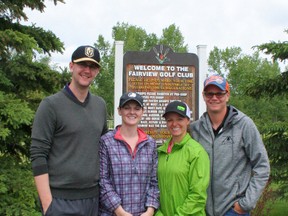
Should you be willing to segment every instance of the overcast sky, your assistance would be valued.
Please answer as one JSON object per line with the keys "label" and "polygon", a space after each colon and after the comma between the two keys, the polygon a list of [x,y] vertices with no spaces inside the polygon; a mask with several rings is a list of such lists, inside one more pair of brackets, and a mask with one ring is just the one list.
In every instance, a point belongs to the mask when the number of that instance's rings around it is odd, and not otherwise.
{"label": "overcast sky", "polygon": [[112,27],[119,23],[123,22],[143,28],[148,34],[153,33],[160,37],[163,29],[174,23],[183,35],[185,40],[185,44],[188,44],[190,53],[197,53],[196,45],[207,45],[207,56],[214,46],[223,49],[234,46],[241,47],[244,53],[249,54],[253,52],[252,46],[272,41],[287,41],[288,35],[283,31],[288,28],[288,0],[201,0],[197,1],[193,0],[95,0],[66,0],[66,4],[59,3],[55,6],[51,0],[45,2],[46,6],[44,13],[26,10],[29,20],[23,24],[28,25],[32,23],[47,30],[51,30],[65,45],[65,51],[63,55],[58,53],[52,54],[52,61],[60,66],[68,66],[72,53],[78,46],[88,44],[93,45],[100,34],[104,36],[104,38],[112,43]]}

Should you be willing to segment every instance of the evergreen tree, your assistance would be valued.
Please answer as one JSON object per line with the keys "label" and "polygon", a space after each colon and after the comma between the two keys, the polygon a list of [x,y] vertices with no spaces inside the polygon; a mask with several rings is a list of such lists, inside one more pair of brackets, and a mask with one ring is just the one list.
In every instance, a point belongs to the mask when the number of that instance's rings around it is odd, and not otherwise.
{"label": "evergreen tree", "polygon": [[[27,8],[44,12],[45,5],[43,0],[26,0],[22,1],[18,0],[2,0],[0,3],[0,103],[0,168],[1,172],[0,177],[0,215],[30,215],[28,216],[40,215],[39,210],[36,204],[36,191],[33,181],[30,162],[29,161],[29,148],[31,141],[31,127],[35,111],[38,106],[41,99],[50,94],[63,87],[63,83],[67,76],[51,69],[44,59],[37,59],[41,54],[49,56],[53,52],[63,52],[64,46],[62,42],[50,31],[46,31],[40,27],[34,25],[30,26],[21,25],[20,20],[28,20],[23,8]],[[65,2],[62,0],[54,0],[54,3],[61,2]]]}

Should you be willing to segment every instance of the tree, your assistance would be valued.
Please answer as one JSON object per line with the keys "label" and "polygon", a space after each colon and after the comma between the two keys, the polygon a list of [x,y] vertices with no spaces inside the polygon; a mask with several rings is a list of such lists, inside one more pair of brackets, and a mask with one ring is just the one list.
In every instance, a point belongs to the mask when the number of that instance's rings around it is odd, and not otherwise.
{"label": "tree", "polygon": [[168,28],[163,29],[161,39],[160,37],[159,43],[170,47],[172,48],[174,52],[184,53],[187,52],[188,48],[188,46],[186,43],[184,46],[184,38],[180,30],[178,26],[177,28],[175,24],[173,24],[168,27]]}
{"label": "tree", "polygon": [[135,25],[130,25],[127,23],[117,23],[112,29],[112,36],[113,40],[124,41],[124,51],[134,51],[147,50],[146,41],[147,41],[148,35],[145,30],[140,27],[134,26]]}
{"label": "tree", "polygon": [[[288,141],[288,119],[287,115],[288,85],[288,71],[282,73],[275,77],[262,77],[257,80],[254,85],[247,89],[247,94],[255,98],[266,98],[271,101],[276,98],[280,101],[285,101],[281,108],[281,106],[276,106],[277,110],[274,114],[278,113],[279,109],[284,109],[286,114],[284,118],[279,119],[269,124],[264,125],[263,129],[264,139],[270,159],[272,170],[271,174],[272,178],[278,185],[277,191],[279,195],[283,198],[287,200],[288,198],[288,172],[287,167],[288,153],[288,149],[287,145]],[[259,50],[263,51],[267,54],[271,54],[274,61],[281,60],[279,61],[284,61],[288,59],[288,41],[280,42],[276,42],[272,41],[272,42],[256,46]],[[284,31],[288,34],[288,29]]]}
{"label": "tree", "polygon": [[[288,41],[282,41],[284,42],[277,41],[279,42],[271,41],[270,43],[266,43],[253,47],[256,48],[262,51],[266,54],[271,54],[273,59],[277,61],[278,60],[283,61],[288,59]],[[288,35],[288,29],[284,30]]]}
{"label": "tree", "polygon": [[108,41],[105,41],[104,37],[101,35],[99,35],[97,42],[93,45],[98,48],[101,54],[101,68],[100,72],[95,80],[93,85],[91,85],[91,92],[96,94],[100,96],[105,100],[107,105],[108,119],[113,119],[114,105],[114,90],[113,92],[114,86],[114,54],[112,51],[111,46]]}
{"label": "tree", "polygon": [[[63,48],[63,43],[50,31],[46,31],[41,28],[34,26],[25,26],[20,24],[20,21],[23,20],[27,21],[28,18],[23,9],[27,7],[33,10],[39,10],[40,12],[44,12],[45,5],[43,1],[36,0],[32,1],[22,1],[18,0],[14,1],[10,0],[5,0],[0,2],[0,13],[2,14],[0,18],[0,38],[2,42],[0,45],[0,53],[1,59],[7,57],[11,56],[11,52],[24,53],[31,57],[34,51],[42,52],[50,54],[52,52],[57,51],[62,52]],[[59,2],[65,3],[64,0],[53,0],[55,5]]]}
{"label": "tree", "polygon": [[[30,129],[36,107],[43,96],[55,91],[61,85],[58,81],[60,76],[58,72],[51,70],[48,65],[37,61],[36,57],[38,52],[50,55],[51,52],[57,51],[62,52],[64,48],[62,43],[52,32],[44,30],[34,25],[30,26],[21,25],[19,21],[28,19],[23,10],[25,6],[43,12],[45,7],[43,1],[1,1],[0,6],[0,11],[2,15],[0,19],[0,51],[0,93],[1,97],[0,102],[0,116],[1,120],[0,127],[0,139],[1,143],[0,152],[4,153],[24,155],[28,156],[28,147],[30,144]],[[64,2],[61,0],[59,2]]]}
{"label": "tree", "polygon": [[0,159],[1,166],[0,181],[0,215],[10,216],[15,215],[39,216],[41,215],[39,206],[37,208],[37,193],[35,189],[35,185],[33,184],[30,163],[24,163],[17,158],[13,156],[1,156]]}
{"label": "tree", "polygon": [[[29,161],[29,148],[31,141],[31,127],[35,111],[38,106],[41,99],[47,95],[55,92],[63,87],[64,80],[67,79],[66,73],[61,74],[56,71],[51,69],[48,64],[48,58],[36,59],[40,54],[49,55],[53,52],[63,52],[64,46],[62,42],[51,31],[47,31],[34,25],[30,26],[21,25],[19,21],[28,19],[23,9],[27,7],[33,10],[38,10],[43,13],[45,6],[44,1],[34,0],[30,1],[10,0],[5,0],[0,2],[0,97],[0,167],[1,171],[0,178],[0,215],[40,215],[36,203],[36,190],[32,178],[31,167]],[[54,0],[54,3],[60,2],[64,3],[63,0]]]}
{"label": "tree", "polygon": [[209,54],[208,63],[209,67],[209,71],[218,73],[219,74],[223,76],[224,76],[229,73],[230,70],[236,65],[237,61],[237,60],[241,58],[241,53],[242,51],[240,47],[235,47],[227,48],[223,50],[218,49],[220,48],[214,47],[212,51]]}

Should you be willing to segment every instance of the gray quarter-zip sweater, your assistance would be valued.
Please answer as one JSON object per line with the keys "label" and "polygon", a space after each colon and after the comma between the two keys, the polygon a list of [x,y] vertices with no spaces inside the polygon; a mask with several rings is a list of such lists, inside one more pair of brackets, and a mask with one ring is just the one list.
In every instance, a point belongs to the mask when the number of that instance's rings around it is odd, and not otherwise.
{"label": "gray quarter-zip sweater", "polygon": [[193,138],[203,145],[210,157],[211,173],[211,179],[208,191],[208,196],[206,208],[206,212],[207,216],[222,216],[230,209],[237,200],[243,210],[249,212],[254,208],[268,180],[270,172],[270,167],[267,153],[259,133],[253,121],[246,115],[234,107],[230,106],[229,113],[224,123],[223,127],[215,137],[214,135],[211,123],[207,112],[204,113],[199,120],[191,123],[191,134]]}

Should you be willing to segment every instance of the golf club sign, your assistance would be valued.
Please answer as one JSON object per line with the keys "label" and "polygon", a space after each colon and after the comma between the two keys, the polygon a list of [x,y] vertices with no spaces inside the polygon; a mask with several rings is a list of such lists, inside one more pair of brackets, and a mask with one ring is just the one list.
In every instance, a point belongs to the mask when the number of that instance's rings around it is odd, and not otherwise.
{"label": "golf club sign", "polygon": [[125,53],[123,66],[124,74],[123,79],[125,93],[129,91],[137,92],[143,96],[144,100],[144,107],[145,111],[139,126],[148,134],[154,138],[159,145],[163,143],[169,136],[166,126],[166,122],[162,116],[167,104],[175,100],[179,100],[186,103],[191,108],[191,120],[198,118],[198,112],[194,109],[197,107],[198,95],[196,91],[198,88],[197,78],[199,69],[199,63],[197,55],[190,53],[176,53],[169,47],[162,45],[157,45],[150,50],[150,52],[140,52],[130,51]]}

